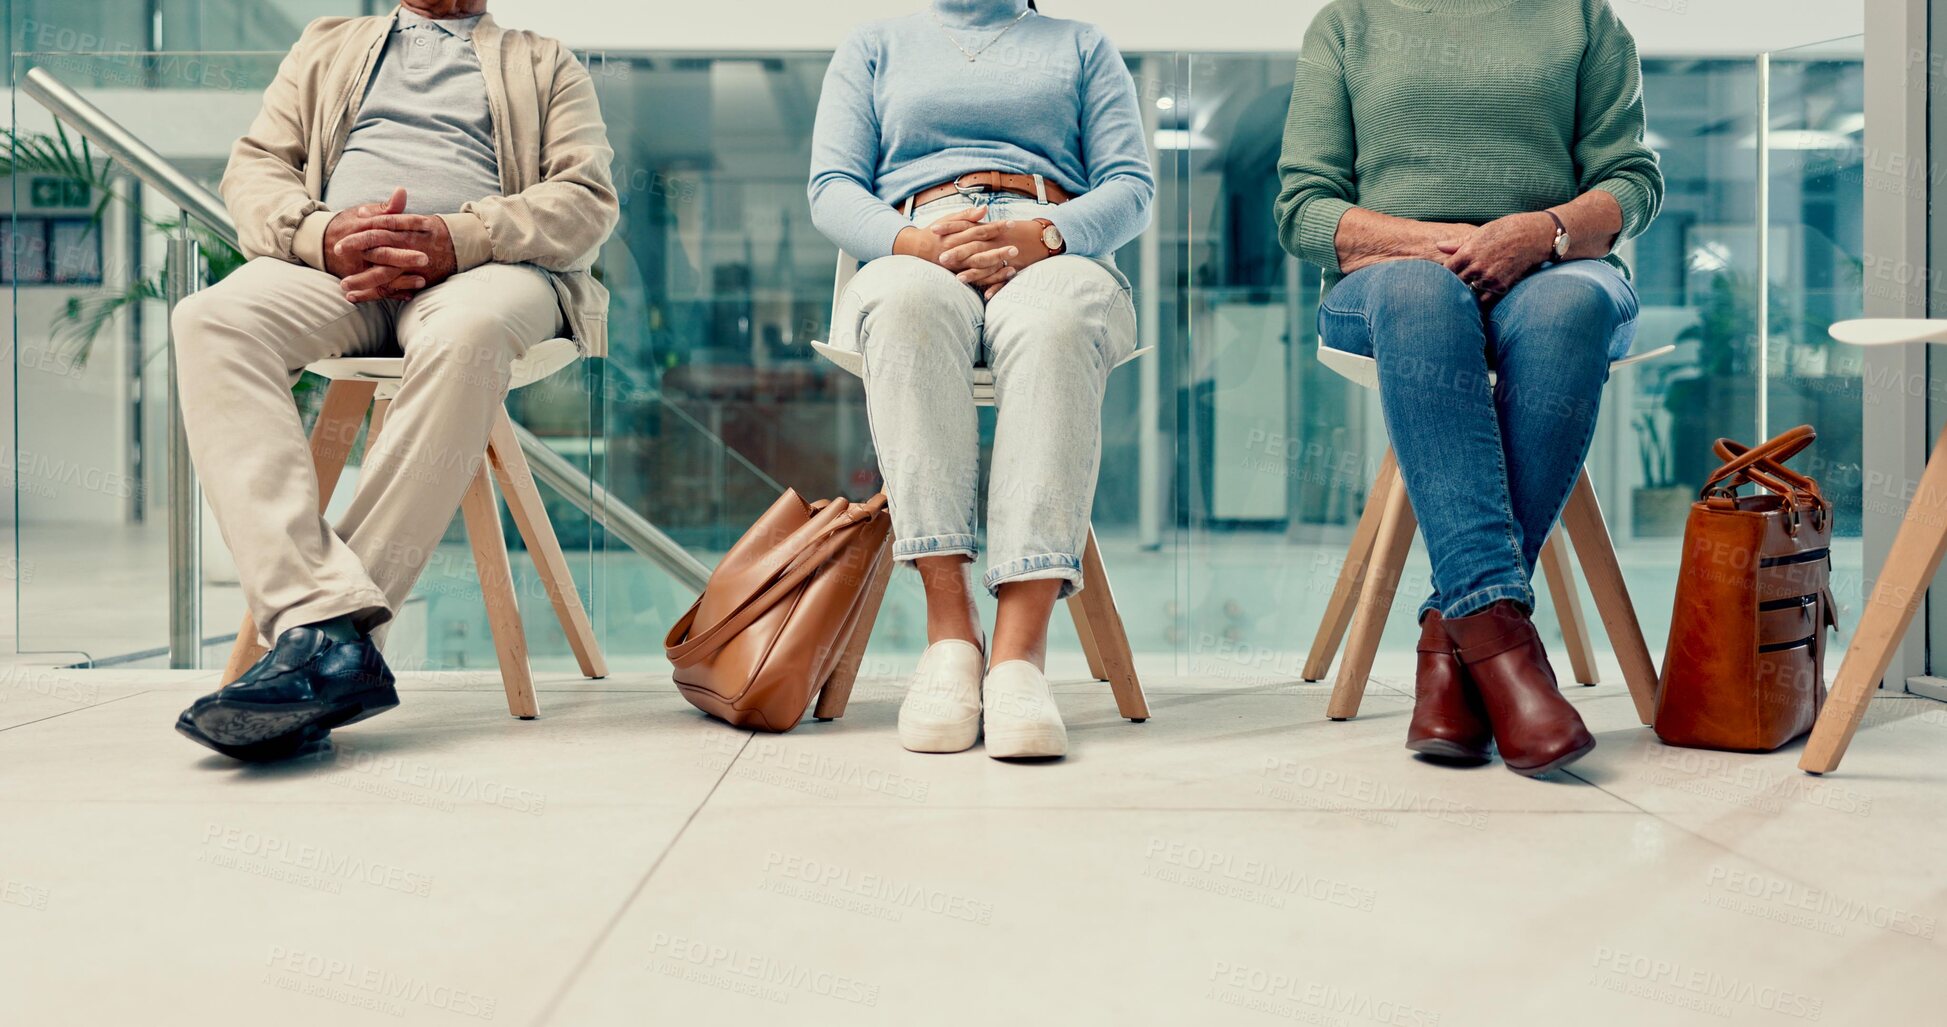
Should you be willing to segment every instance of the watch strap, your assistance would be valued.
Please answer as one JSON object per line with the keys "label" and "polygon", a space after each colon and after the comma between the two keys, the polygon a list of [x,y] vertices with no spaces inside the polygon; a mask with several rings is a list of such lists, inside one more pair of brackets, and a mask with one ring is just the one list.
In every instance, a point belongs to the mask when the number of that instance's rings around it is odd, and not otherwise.
{"label": "watch strap", "polygon": [[1566,256],[1566,252],[1569,236],[1565,223],[1552,209],[1545,209],[1541,212],[1545,214],[1553,221],[1556,228],[1556,234],[1553,249],[1558,258]]}

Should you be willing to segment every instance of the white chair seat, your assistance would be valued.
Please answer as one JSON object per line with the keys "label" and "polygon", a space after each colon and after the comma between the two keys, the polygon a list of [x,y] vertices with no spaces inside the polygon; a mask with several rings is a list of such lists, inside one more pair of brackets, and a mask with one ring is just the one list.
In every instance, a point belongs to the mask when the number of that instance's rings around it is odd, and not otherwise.
{"label": "white chair seat", "polygon": [[1866,318],[1841,321],[1830,326],[1829,333],[1833,339],[1848,344],[1865,346],[1906,344],[1920,342],[1947,342],[1947,319]]}
{"label": "white chair seat", "polygon": [[[331,380],[364,380],[380,382],[377,399],[390,399],[404,373],[404,357],[339,357],[316,361],[306,366],[306,370]],[[519,389],[549,377],[579,359],[581,351],[573,339],[554,338],[532,346],[512,363],[510,389]]]}
{"label": "white chair seat", "polygon": [[[1318,361],[1330,369],[1363,388],[1375,390],[1378,386],[1378,375],[1374,358],[1320,345],[1318,349]],[[1610,362],[1611,371],[1622,367],[1659,358],[1673,352],[1676,348],[1672,343]],[[1496,380],[1494,372],[1489,371],[1490,385]],[[1947,322],[1940,323],[1947,328]]]}

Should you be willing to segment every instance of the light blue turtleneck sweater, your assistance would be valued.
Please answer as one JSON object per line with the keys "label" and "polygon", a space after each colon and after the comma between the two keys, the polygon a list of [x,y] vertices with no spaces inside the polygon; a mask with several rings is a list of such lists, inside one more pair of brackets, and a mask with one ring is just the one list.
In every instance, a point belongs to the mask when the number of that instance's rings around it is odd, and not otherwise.
{"label": "light blue turtleneck sweater", "polygon": [[[1117,49],[1094,25],[1027,13],[1026,0],[932,0],[930,9],[910,16],[867,24],[852,33],[831,60],[822,90],[813,138],[809,195],[815,226],[848,253],[865,261],[892,253],[895,236],[911,222],[892,205],[925,188],[977,170],[1043,174],[1077,197],[1048,215],[1063,234],[1068,251],[1085,256],[1107,256],[1145,229],[1155,189],[1134,83]],[[960,48],[980,54],[970,62]]]}

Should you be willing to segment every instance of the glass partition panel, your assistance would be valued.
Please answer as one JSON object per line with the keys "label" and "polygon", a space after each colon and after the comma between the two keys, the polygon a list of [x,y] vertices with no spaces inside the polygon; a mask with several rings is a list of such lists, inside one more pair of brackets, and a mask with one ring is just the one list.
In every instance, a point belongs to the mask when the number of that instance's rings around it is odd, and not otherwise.
{"label": "glass partition panel", "polygon": [[[1160,185],[1151,230],[1116,256],[1135,284],[1145,356],[1114,373],[1108,393],[1095,523],[1130,636],[1145,665],[1218,681],[1297,677],[1386,442],[1376,400],[1316,361],[1319,273],[1279,249],[1270,213],[1295,53],[1131,54]],[[514,418],[708,565],[788,486],[812,497],[871,494],[880,484],[859,382],[815,357],[807,343],[827,334],[835,250],[811,225],[805,199],[810,127],[827,54],[586,53],[610,127],[623,216],[596,269],[613,294],[611,352],[512,396]],[[1818,471],[1841,504],[1841,532],[1857,532],[1857,361],[1822,344],[1822,326],[1859,308],[1858,147],[1858,56],[1843,43],[1771,56],[1770,230],[1759,231],[1758,62],[1738,59],[1644,60],[1650,130],[1669,184],[1661,218],[1625,249],[1642,301],[1637,350],[1675,344],[1675,354],[1613,376],[1589,461],[1652,650],[1662,649],[1684,509],[1711,464],[1711,439],[1756,437],[1765,405],[1772,428],[1806,419],[1821,427]],[[5,253],[15,335],[17,566],[23,648],[152,655],[166,642],[164,317],[158,289],[164,236],[175,214],[93,153],[91,162],[12,167]],[[39,62],[146,136],[192,174],[212,184],[282,55],[60,52],[16,54],[15,74]],[[693,597],[661,571],[551,493],[548,506],[615,666],[660,667],[662,633]],[[453,529],[391,640],[404,666],[490,666],[494,657],[464,535]],[[923,605],[913,575],[898,575],[876,632],[872,673],[901,674],[924,641]],[[216,661],[242,606],[216,532],[205,524],[205,629]],[[542,669],[568,669],[571,659],[509,523],[530,644]],[[59,148],[51,118],[17,94],[19,138]],[[1843,603],[1857,601],[1856,542],[1839,546]],[[1402,590],[1417,597],[1429,581],[1424,554],[1414,553]],[[1067,618],[1056,618],[1058,660],[1079,658]],[[1408,647],[1411,618],[1396,617],[1385,645]],[[1759,344],[1759,281],[1766,281],[1769,348]],[[312,410],[322,385],[299,382],[298,401]],[[357,454],[333,507],[356,485]],[[115,602],[74,585],[105,582]]]}
{"label": "glass partition panel", "polygon": [[1667,189],[1660,215],[1643,234],[1624,247],[1640,302],[1635,353],[1675,345],[1671,355],[1618,370],[1607,389],[1589,465],[1651,654],[1660,661],[1671,615],[1682,533],[1690,504],[1717,461],[1711,450],[1717,437],[1748,438],[1762,430],[1758,411],[1762,393],[1756,315],[1758,291],[1758,166],[1749,139],[1758,124],[1758,70],[1754,59],[1646,59],[1642,60],[1648,141],[1658,153]]}
{"label": "glass partition panel", "polygon": [[[1279,187],[1277,165],[1295,63],[1295,53],[1193,54],[1179,134],[1189,187],[1185,312],[1189,342],[1174,379],[1183,420],[1175,470],[1178,513],[1186,532],[1179,649],[1185,671],[1201,680],[1296,679],[1387,443],[1374,398],[1317,362],[1316,320],[1321,270],[1284,254],[1271,212]],[[1424,568],[1407,571],[1424,582]]]}
{"label": "glass partition panel", "polygon": [[1896,288],[1891,269],[1868,267],[1863,246],[1864,94],[1863,37],[1854,36],[1776,51],[1767,55],[1767,129],[1762,152],[1755,138],[1748,145],[1765,156],[1768,212],[1765,222],[1768,296],[1764,345],[1767,435],[1802,423],[1815,426],[1819,441],[1793,464],[1818,479],[1835,512],[1831,586],[1840,609],[1840,640],[1848,640],[1862,605],[1862,507],[1864,492],[1862,350],[1834,342],[1827,332],[1833,322],[1861,316],[1869,287]]}
{"label": "glass partition panel", "polygon": [[[56,33],[57,50],[13,53],[13,119],[6,166],[10,265],[7,296],[13,341],[12,504],[19,567],[16,616],[21,650],[72,653],[78,659],[165,661],[169,625],[167,345],[164,263],[169,240],[183,231],[180,213],[21,91],[18,76],[42,66],[120,123],[132,128],[190,175],[213,186],[234,138],[247,126],[282,53],[149,53],[119,45],[105,53],[89,52]],[[214,273],[225,274],[238,263],[231,246],[198,227],[195,234]],[[210,607],[228,621],[237,607],[212,594]],[[205,637],[235,629],[206,618]],[[204,549],[221,554],[212,524]]]}

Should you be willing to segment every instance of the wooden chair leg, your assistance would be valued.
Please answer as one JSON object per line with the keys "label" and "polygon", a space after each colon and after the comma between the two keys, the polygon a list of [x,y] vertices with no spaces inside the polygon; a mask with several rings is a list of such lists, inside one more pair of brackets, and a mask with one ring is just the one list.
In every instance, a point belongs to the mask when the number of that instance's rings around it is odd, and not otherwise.
{"label": "wooden chair leg", "polygon": [[1112,689],[1121,716],[1137,723],[1145,721],[1150,714],[1137,674],[1131,645],[1114,599],[1111,585],[1100,554],[1096,535],[1090,526],[1083,555],[1083,589],[1075,596],[1082,601],[1085,616],[1089,624],[1088,637],[1097,644],[1097,653]]}
{"label": "wooden chair leg", "polygon": [[490,435],[488,454],[502,494],[539,575],[543,587],[585,678],[605,678],[609,672],[589,617],[583,605],[571,571],[505,408],[498,413]]}
{"label": "wooden chair leg", "polygon": [[1065,602],[1079,639],[1091,676],[1098,681],[1109,681],[1109,672],[1100,655],[1100,645],[1094,636],[1088,620],[1087,610],[1083,600],[1083,593],[1077,593],[1068,598]]}
{"label": "wooden chair leg", "polygon": [[1798,765],[1812,775],[1837,769],[1900,643],[1920,607],[1947,551],[1947,458],[1939,447],[1947,444],[1945,429],[1935,448],[1936,456],[1928,461],[1863,613]]}
{"label": "wooden chair leg", "polygon": [[1600,683],[1590,635],[1570,565],[1566,534],[1558,530],[1551,534],[1540,555],[1541,566],[1554,610],[1561,628],[1575,680],[1586,687]]}
{"label": "wooden chair leg", "polygon": [[1359,592],[1346,649],[1326,712],[1330,720],[1346,720],[1357,714],[1418,522],[1402,482],[1388,489],[1366,580]]}
{"label": "wooden chair leg", "polygon": [[512,573],[488,468],[484,462],[462,499],[461,507],[473,554],[489,625],[492,632],[511,715],[529,720],[539,715],[522,622],[512,583]]}
{"label": "wooden chair leg", "polygon": [[858,621],[846,650],[819,692],[813,714],[818,721],[830,721],[843,716],[894,568],[892,556],[892,538],[889,534],[884,548],[873,568],[862,599],[863,604]]}
{"label": "wooden chair leg", "polygon": [[1316,636],[1309,651],[1301,676],[1310,683],[1322,680],[1334,657],[1351,621],[1358,597],[1366,576],[1388,496],[1399,481],[1394,451],[1389,447],[1385,454],[1361,515]]}
{"label": "wooden chair leg", "polygon": [[1562,515],[1560,529],[1568,535],[1642,723],[1649,726],[1653,718],[1658,675],[1634,610],[1592,482],[1585,468],[1581,473]]}
{"label": "wooden chair leg", "polygon": [[[320,515],[327,508],[347,462],[368,407],[372,407],[377,383],[372,381],[338,380],[330,383],[309,439],[318,489]],[[258,628],[250,614],[245,613],[221,679],[226,684],[235,680],[262,656],[266,649],[257,643]],[[373,426],[374,433],[379,423],[376,416]]]}

